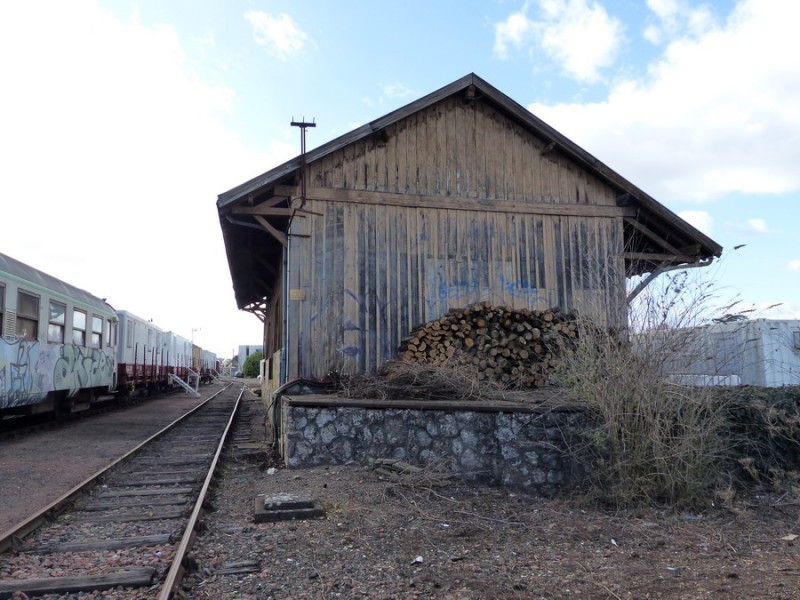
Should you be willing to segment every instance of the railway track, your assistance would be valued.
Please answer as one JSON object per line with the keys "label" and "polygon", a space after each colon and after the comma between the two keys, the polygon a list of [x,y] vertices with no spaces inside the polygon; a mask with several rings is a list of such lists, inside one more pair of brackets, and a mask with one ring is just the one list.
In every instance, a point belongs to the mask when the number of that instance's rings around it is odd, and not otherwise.
{"label": "railway track", "polygon": [[[170,599],[179,587],[185,570],[192,565],[190,552],[222,450],[229,437],[244,389],[239,392],[229,385],[105,469],[86,480],[44,509],[0,536],[0,600],[17,596],[31,598],[50,594],[59,595],[124,588],[136,589],[130,597]],[[124,593],[115,592],[115,597],[124,598]]]}

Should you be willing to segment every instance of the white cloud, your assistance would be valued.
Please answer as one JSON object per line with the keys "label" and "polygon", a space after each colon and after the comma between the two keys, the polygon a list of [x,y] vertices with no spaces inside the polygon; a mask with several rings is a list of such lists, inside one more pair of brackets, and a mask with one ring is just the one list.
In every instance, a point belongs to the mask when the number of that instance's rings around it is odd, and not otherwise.
{"label": "white cloud", "polygon": [[[368,96],[363,97],[362,101],[365,106],[372,108],[377,105],[381,106],[385,104],[392,104],[396,100],[406,98],[413,96],[416,92],[410,88],[405,83],[397,82],[385,84],[378,84],[381,92],[376,100]],[[364,123],[354,123],[353,128],[358,127]]]}
{"label": "white cloud", "polygon": [[500,58],[509,58],[509,48],[521,49],[535,43],[571,77],[581,82],[594,83],[600,80],[600,70],[612,65],[619,49],[623,33],[623,27],[620,21],[610,16],[599,2],[584,0],[539,0],[534,3],[539,8],[540,20],[531,19],[526,15],[530,5],[526,3],[520,11],[512,14],[503,22],[495,24],[495,36],[494,53]]}
{"label": "white cloud", "polygon": [[698,211],[688,210],[679,212],[678,215],[683,219],[708,236],[712,235],[714,227],[713,217],[706,211]]}
{"label": "white cloud", "polygon": [[653,13],[655,20],[646,27],[642,35],[650,42],[657,45],[680,34],[688,34],[694,36],[700,36],[715,26],[715,20],[712,12],[707,5],[694,6],[687,0],[647,0],[647,5]]}
{"label": "white cloud", "polygon": [[256,43],[266,48],[268,53],[278,59],[285,62],[300,52],[309,40],[308,35],[302,31],[290,16],[283,12],[276,17],[262,11],[250,10],[244,14],[245,19],[250,23],[253,28]]}
{"label": "white cloud", "polygon": [[383,96],[390,98],[403,98],[408,97],[414,93],[405,83],[395,82],[396,83],[384,84],[381,85]]}
{"label": "white cloud", "polygon": [[531,42],[535,36],[536,26],[534,22],[528,18],[524,12],[527,5],[519,12],[513,13],[503,22],[495,24],[495,41],[493,50],[496,56],[500,58],[505,59],[509,57],[509,46],[519,49]]}
{"label": "white cloud", "polygon": [[750,230],[756,233],[764,234],[770,232],[770,231],[764,219],[757,218],[748,220],[747,224]]}
{"label": "white cloud", "polygon": [[737,233],[742,234],[771,235],[781,233],[780,230],[770,227],[764,219],[760,218],[752,218],[743,223],[727,222],[725,224],[727,228]]}
{"label": "white cloud", "polygon": [[679,0],[647,0],[646,4],[655,15],[662,21],[668,21],[675,18],[679,11]]}
{"label": "white cloud", "polygon": [[793,271],[800,271],[800,259],[796,260],[794,260],[790,261],[787,265],[788,270]]}
{"label": "white cloud", "polygon": [[652,65],[645,79],[620,81],[610,91],[606,101],[590,104],[529,105],[530,110],[636,183],[658,197],[685,200],[708,200],[727,193],[780,193],[800,189],[800,172],[796,167],[796,150],[800,145],[800,53],[794,52],[795,24],[800,18],[800,3],[785,4],[780,12],[768,0],[744,0],[736,7],[724,27],[713,28],[701,37],[684,36],[669,43],[659,61]]}
{"label": "white cloud", "polygon": [[227,353],[232,345],[261,338],[259,320],[236,310],[215,205],[216,195],[285,159],[286,148],[277,145],[262,153],[247,149],[221,120],[237,99],[228,87],[201,82],[192,71],[176,31],[170,27],[121,22],[90,1],[50,2],[46,13],[35,3],[0,3],[0,57],[17,57],[3,62],[4,91],[0,98],[0,156],[3,166],[3,252],[108,299],[116,308],[129,310],[187,336],[193,328],[203,327],[197,342],[214,351]]}

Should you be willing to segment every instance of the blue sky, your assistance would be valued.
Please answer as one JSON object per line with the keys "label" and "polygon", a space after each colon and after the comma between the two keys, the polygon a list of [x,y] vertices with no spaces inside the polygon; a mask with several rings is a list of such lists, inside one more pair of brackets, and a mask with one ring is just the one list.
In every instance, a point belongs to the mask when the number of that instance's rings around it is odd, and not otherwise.
{"label": "blue sky", "polygon": [[696,2],[688,0],[490,0],[378,2],[368,1],[53,0],[0,3],[0,181],[4,198],[0,250],[187,337],[225,357],[241,344],[261,341],[261,323],[236,309],[215,207],[217,195],[299,153],[299,131],[288,124],[294,118],[316,119],[318,126],[307,133],[309,150],[473,71],[726,247],[723,259],[707,271],[721,291],[767,318],[800,318],[800,46],[793,28],[800,19],[800,3],[775,0]]}

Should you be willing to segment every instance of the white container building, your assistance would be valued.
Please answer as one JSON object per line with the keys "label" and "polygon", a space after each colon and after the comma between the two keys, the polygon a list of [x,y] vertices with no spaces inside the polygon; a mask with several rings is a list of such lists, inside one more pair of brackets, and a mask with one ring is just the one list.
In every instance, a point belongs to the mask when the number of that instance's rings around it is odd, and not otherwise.
{"label": "white container building", "polygon": [[671,378],[679,382],[698,385],[747,385],[763,387],[776,387],[800,385],[800,320],[781,320],[755,319],[708,325],[692,330],[687,342],[668,367]]}

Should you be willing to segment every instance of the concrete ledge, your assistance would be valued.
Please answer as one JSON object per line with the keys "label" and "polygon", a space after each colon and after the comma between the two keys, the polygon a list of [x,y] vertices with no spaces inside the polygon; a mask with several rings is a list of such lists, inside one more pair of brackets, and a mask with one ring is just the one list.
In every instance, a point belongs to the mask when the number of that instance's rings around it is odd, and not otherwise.
{"label": "concrete ledge", "polygon": [[348,407],[367,409],[389,409],[443,411],[463,411],[483,413],[507,413],[538,414],[557,412],[580,412],[584,409],[579,403],[568,397],[557,392],[531,391],[529,401],[518,400],[462,401],[429,401],[412,399],[404,400],[355,399],[329,394],[314,394],[295,396],[284,396],[281,401],[287,406],[327,408]]}

